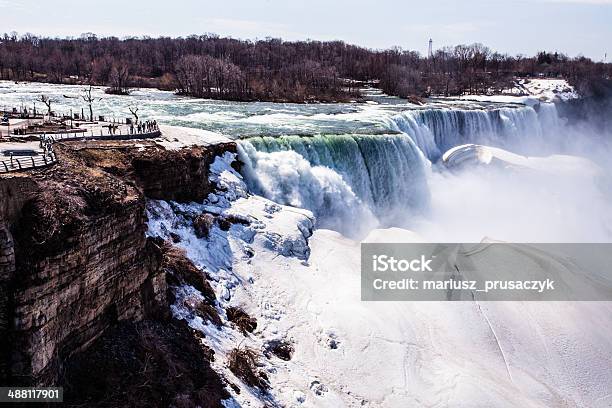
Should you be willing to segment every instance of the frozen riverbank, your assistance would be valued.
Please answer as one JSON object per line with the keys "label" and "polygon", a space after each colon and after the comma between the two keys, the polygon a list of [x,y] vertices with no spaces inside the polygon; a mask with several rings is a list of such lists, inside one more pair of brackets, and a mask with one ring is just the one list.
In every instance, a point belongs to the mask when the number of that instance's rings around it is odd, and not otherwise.
{"label": "frozen riverbank", "polygon": [[[175,206],[160,202],[150,202],[150,233],[169,238],[172,233],[180,237],[179,247],[185,248],[189,257],[211,278],[221,306],[238,306],[257,319],[257,329],[248,335],[228,327],[220,329],[196,316],[183,306],[186,297],[199,295],[194,288],[186,286],[173,308],[174,314],[205,334],[203,342],[216,351],[215,367],[236,384],[243,384],[228,368],[228,356],[235,347],[250,348],[261,356],[259,366],[267,375],[271,390],[264,391],[242,385],[225,406],[252,406],[264,401],[276,406],[334,407],[339,406],[397,407],[410,405],[425,406],[436,405],[464,407],[483,406],[563,406],[604,407],[610,402],[604,383],[610,382],[608,368],[612,362],[612,344],[605,334],[611,328],[609,303],[542,303],[504,302],[498,303],[364,302],[360,300],[360,258],[359,243],[330,230],[317,230],[311,238],[312,219],[309,213],[279,206],[270,201],[247,194],[240,176],[231,169],[228,156],[213,165],[214,178],[223,192],[212,196],[203,205]],[[196,238],[190,219],[201,211],[248,220],[249,224],[235,224],[226,231],[213,227],[209,238]],[[365,241],[412,241],[423,239],[408,230],[374,230]],[[263,358],[270,344],[286,341],[294,351],[288,361],[272,355]]]}

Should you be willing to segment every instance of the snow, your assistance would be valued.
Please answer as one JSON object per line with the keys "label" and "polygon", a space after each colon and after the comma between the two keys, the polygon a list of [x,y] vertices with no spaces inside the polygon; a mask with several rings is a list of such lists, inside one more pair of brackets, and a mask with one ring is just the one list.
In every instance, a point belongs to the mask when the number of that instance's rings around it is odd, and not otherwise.
{"label": "snow", "polygon": [[196,146],[208,146],[216,144],[232,142],[232,140],[221,134],[206,130],[179,126],[159,125],[163,137],[156,139],[156,143],[170,150],[176,150],[187,147]]}
{"label": "snow", "polygon": [[523,89],[530,95],[545,99],[547,101],[551,101],[557,98],[563,100],[574,99],[580,97],[574,89],[566,80],[562,79],[537,78],[538,79],[524,79],[517,81],[517,86],[519,89]]}
{"label": "snow", "polygon": [[524,104],[522,105],[532,106],[538,103],[537,99],[531,96],[507,95],[463,95],[459,97],[459,99],[467,101],[484,102],[503,103]]}
{"label": "snow", "polygon": [[501,95],[462,95],[458,99],[481,102],[512,103],[517,103],[531,106],[535,105],[539,102],[552,102],[558,99],[565,101],[581,97],[570,84],[566,80],[562,79],[534,78],[536,79],[520,79],[515,82],[515,87],[509,90],[508,92]]}
{"label": "snow", "polygon": [[603,171],[598,166],[586,158],[567,155],[553,155],[545,157],[528,157],[513,153],[500,148],[473,144],[465,144],[453,148],[444,153],[442,159],[444,164],[449,168],[458,167],[468,163],[472,165],[475,164],[499,166],[504,168],[523,169],[528,169],[560,176],[571,176],[579,174],[581,177],[592,178],[596,177]]}
{"label": "snow", "polygon": [[[182,204],[153,200],[148,203],[149,229],[148,234],[170,239],[170,232],[181,237],[178,246],[183,248],[196,266],[209,273],[213,280],[212,284],[221,305],[239,305],[252,314],[250,302],[242,302],[237,294],[243,286],[254,284],[254,276],[249,273],[236,273],[235,266],[242,263],[249,264],[254,253],[264,252],[274,257],[289,257],[300,264],[305,263],[311,253],[306,239],[312,234],[315,219],[309,211],[282,206],[261,197],[247,195],[245,186],[240,175],[230,166],[235,158],[234,154],[227,152],[223,157],[217,157],[211,168],[211,181],[216,182],[218,189],[217,194],[211,194],[203,204]],[[217,307],[226,326],[220,329],[205,322],[186,307],[185,303],[201,301],[202,295],[192,286],[184,286],[177,289],[177,301],[171,307],[174,317],[187,321],[192,328],[202,331],[206,336],[206,344],[217,353],[212,367],[221,373],[231,382],[237,384],[242,383],[227,369],[227,357],[232,349],[240,347],[250,347],[261,351],[266,342],[276,338],[272,335],[262,338],[246,338],[238,331],[230,327],[221,307]],[[228,231],[223,231],[216,225],[212,227],[209,238],[199,238],[195,236],[190,220],[202,212],[208,212],[249,222],[249,224],[234,223]],[[243,384],[241,393],[236,395],[232,389],[233,399],[224,402],[225,406],[259,406],[261,400],[269,397]],[[274,320],[278,311],[271,305],[265,309],[266,316]],[[275,373],[275,365],[266,364],[266,371]]]}
{"label": "snow", "polygon": [[[149,203],[149,234],[168,237],[171,230],[182,238],[180,244],[195,264],[211,275],[220,304],[239,306],[257,319],[258,325],[254,333],[244,336],[227,324],[220,329],[204,323],[178,303],[173,306],[174,314],[205,334],[204,342],[216,352],[213,367],[241,389],[240,394],[228,388],[233,398],[224,402],[225,407],[247,406],[318,407],[494,406],[499,407],[539,407],[558,406],[603,407],[612,405],[609,386],[612,380],[611,302],[361,302],[360,297],[360,242],[349,239],[334,231],[319,229],[311,235],[315,220],[310,212],[276,204],[266,199],[248,194],[240,176],[230,166],[233,155],[228,153],[213,163],[211,179],[221,188],[204,203],[185,205],[155,201]],[[290,361],[262,358],[261,367],[270,377],[271,391],[267,395],[242,383],[227,368],[227,356],[234,347],[249,347],[262,352],[268,342],[283,339],[294,344],[295,352]],[[203,211],[249,219],[251,225],[235,224],[226,232],[214,226],[209,239],[196,238],[188,218]],[[422,239],[410,230],[394,229],[371,231],[366,242],[414,242]],[[523,165],[528,159],[485,148],[484,155]],[[179,289],[179,299],[198,295],[192,287]],[[466,149],[471,154],[483,153],[475,147]]]}
{"label": "snow", "polygon": [[390,227],[392,228],[378,229],[373,230],[361,241],[367,243],[405,243],[428,242],[422,237],[413,231],[396,227]]}

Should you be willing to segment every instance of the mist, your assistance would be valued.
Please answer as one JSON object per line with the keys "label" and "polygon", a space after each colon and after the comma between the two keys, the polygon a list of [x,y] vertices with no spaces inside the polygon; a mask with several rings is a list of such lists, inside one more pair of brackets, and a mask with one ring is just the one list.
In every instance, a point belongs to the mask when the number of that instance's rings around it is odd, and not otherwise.
{"label": "mist", "polygon": [[[429,181],[432,199],[428,214],[413,224],[412,229],[428,241],[465,242],[478,242],[485,238],[513,242],[607,242],[612,240],[610,194],[605,194],[601,186],[608,182],[602,170],[589,161],[557,156],[540,160],[549,166],[549,171],[514,168],[472,168],[453,173],[433,173]],[[568,160],[583,164],[584,168],[579,166],[568,172],[566,167]]]}
{"label": "mist", "polygon": [[610,97],[597,102],[600,109],[593,109],[594,101],[580,108],[581,116],[572,115],[568,107],[560,110],[570,117],[559,118],[558,125],[546,128],[543,139],[533,139],[531,146],[525,137],[515,150],[511,142],[505,146],[510,151],[520,151],[525,157],[516,156],[497,149],[483,149],[490,156],[488,163],[478,162],[449,168],[441,163],[431,174],[428,181],[432,199],[428,213],[411,224],[411,228],[428,241],[477,242],[485,238],[514,242],[610,242],[612,238],[612,194],[611,182],[612,162],[611,130],[608,118],[601,114],[610,103]]}

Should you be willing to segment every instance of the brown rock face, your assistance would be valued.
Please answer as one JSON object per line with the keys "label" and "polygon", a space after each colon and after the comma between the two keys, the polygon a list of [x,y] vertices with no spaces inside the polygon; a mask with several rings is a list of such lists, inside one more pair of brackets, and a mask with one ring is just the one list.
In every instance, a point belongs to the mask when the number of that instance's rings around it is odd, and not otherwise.
{"label": "brown rock face", "polygon": [[211,191],[213,187],[208,179],[209,166],[214,161],[215,157],[227,151],[236,153],[237,149],[236,143],[223,143],[207,147],[195,146],[190,148],[178,150],[167,150],[151,142],[143,142],[136,146],[128,143],[112,142],[97,142],[95,146],[90,143],[75,142],[70,144],[65,144],[60,147],[64,153],[77,154],[88,166],[97,167],[109,173],[131,181],[139,187],[147,198],[186,202],[193,201],[203,201]]}
{"label": "brown rock face", "polygon": [[24,204],[38,193],[38,186],[32,178],[25,175],[17,173],[10,177],[5,177],[0,179],[0,220],[4,219],[6,222],[15,221],[18,217]]}
{"label": "brown rock face", "polygon": [[51,383],[57,376],[58,362],[79,351],[109,327],[120,321],[136,321],[155,311],[155,305],[165,303],[165,279],[159,267],[159,258],[154,247],[145,237],[144,200],[138,200],[125,207],[125,212],[94,217],[85,220],[73,230],[73,234],[65,236],[66,249],[27,257],[28,248],[18,248],[17,269],[12,285],[13,299],[13,334],[12,375],[22,383]]}
{"label": "brown rock face", "polygon": [[219,151],[197,148],[180,151],[166,151],[157,147],[138,149],[128,143],[114,146],[83,147],[79,144],[59,146],[56,150],[60,162],[53,167],[25,175],[0,177],[0,343],[0,383],[54,385],[62,372],[62,362],[85,349],[100,336],[121,322],[136,322],[149,317],[168,314],[166,295],[167,284],[161,263],[162,253],[156,243],[146,237],[145,193],[154,198],[181,200],[200,200],[209,193],[207,168]]}
{"label": "brown rock face", "polygon": [[12,236],[8,228],[0,219],[0,384],[8,375],[9,370],[8,365],[9,356],[8,349],[9,344],[8,340],[10,323],[9,307],[9,289],[8,285],[14,274],[15,268],[15,262],[13,241]]}
{"label": "brown rock face", "polygon": [[236,152],[236,146],[233,142],[213,146],[209,148],[200,147],[183,150],[179,152],[167,152],[161,155],[157,155],[153,158],[149,156],[141,156],[134,159],[132,163],[139,184],[143,187],[145,195],[149,198],[178,201],[203,201],[212,190],[212,186],[208,179],[208,170],[215,157],[226,151]]}
{"label": "brown rock face", "polygon": [[223,381],[211,367],[210,362],[213,358],[213,351],[202,345],[196,332],[181,321],[163,322],[148,320],[134,323],[120,323],[95,340],[89,348],[66,362],[64,382],[64,394],[68,406],[83,407],[128,407],[139,408],[162,407],[205,407],[215,408],[223,406],[220,401],[229,397]]}

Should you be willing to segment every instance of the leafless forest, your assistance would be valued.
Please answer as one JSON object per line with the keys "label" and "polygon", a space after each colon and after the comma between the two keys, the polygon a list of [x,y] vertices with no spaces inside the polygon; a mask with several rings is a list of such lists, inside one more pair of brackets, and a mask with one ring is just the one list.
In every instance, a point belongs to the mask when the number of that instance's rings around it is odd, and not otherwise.
{"label": "leafless forest", "polygon": [[481,44],[461,45],[436,50],[431,57],[425,57],[416,52],[399,49],[373,50],[338,41],[328,42],[310,41],[288,42],[271,38],[255,41],[222,38],[212,34],[182,38],[100,38],[92,34],[85,34],[77,38],[53,39],[13,33],[0,37],[0,79],[102,85],[108,87],[108,93],[127,94],[132,87],[155,87],[197,97],[249,101],[256,100],[298,102],[321,101],[346,101],[358,98],[356,81],[380,80],[380,86],[386,93],[403,97],[499,92],[512,87],[514,77],[563,77],[584,92],[591,92],[593,84],[612,75],[612,65],[580,57],[573,58],[557,53],[541,52],[534,56],[512,56],[496,52]]}

